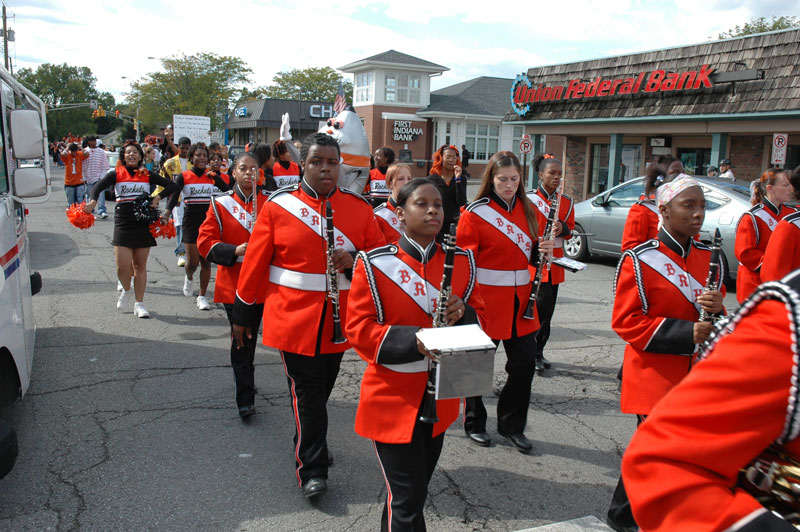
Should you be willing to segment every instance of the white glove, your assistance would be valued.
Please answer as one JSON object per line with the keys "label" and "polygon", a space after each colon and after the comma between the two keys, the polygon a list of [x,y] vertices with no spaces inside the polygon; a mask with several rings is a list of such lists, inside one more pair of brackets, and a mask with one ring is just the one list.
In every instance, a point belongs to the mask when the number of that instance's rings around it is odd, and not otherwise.
{"label": "white glove", "polygon": [[281,119],[281,124],[279,132],[280,140],[284,141],[288,141],[292,140],[292,136],[290,132],[289,113],[283,113]]}

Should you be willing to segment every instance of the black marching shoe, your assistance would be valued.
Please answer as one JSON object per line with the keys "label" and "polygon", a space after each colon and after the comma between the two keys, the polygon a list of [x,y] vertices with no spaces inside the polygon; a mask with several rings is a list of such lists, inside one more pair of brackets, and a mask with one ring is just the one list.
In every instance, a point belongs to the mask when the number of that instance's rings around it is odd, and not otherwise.
{"label": "black marching shoe", "polygon": [[255,409],[254,405],[250,404],[250,405],[241,406],[238,410],[240,418],[245,419],[250,417],[255,414]]}
{"label": "black marching shoe", "polygon": [[484,431],[485,432],[467,432],[467,436],[471,440],[478,445],[483,447],[487,447],[491,445],[491,438],[488,433]]}
{"label": "black marching shoe", "polygon": [[508,434],[498,431],[500,435],[504,437],[508,440],[522,453],[526,454],[530,453],[533,449],[533,445],[529,439],[525,435],[521,433],[508,433]]}
{"label": "black marching shoe", "polygon": [[544,362],[544,358],[537,355],[535,358],[535,370],[540,373],[544,371],[545,367]]}
{"label": "black marching shoe", "polygon": [[540,360],[543,365],[544,369],[550,369],[552,365],[551,361],[550,361],[546,358],[543,355],[540,359]]}
{"label": "black marching shoe", "polygon": [[327,452],[327,463],[329,467],[333,465],[334,461],[334,457],[331,451],[329,449]]}
{"label": "black marching shoe", "polygon": [[606,523],[608,524],[610,528],[617,532],[637,532],[640,530],[638,526],[628,526],[621,524],[617,523],[612,517],[608,516],[606,519]]}
{"label": "black marching shoe", "polygon": [[303,496],[308,499],[320,496],[327,491],[327,483],[326,479],[319,477],[313,477],[305,482],[302,487]]}

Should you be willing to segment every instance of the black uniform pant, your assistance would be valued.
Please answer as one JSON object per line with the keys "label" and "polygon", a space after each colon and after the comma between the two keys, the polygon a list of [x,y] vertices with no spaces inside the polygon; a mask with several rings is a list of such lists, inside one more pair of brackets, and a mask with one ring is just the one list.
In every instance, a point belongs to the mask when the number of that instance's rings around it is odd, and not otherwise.
{"label": "black uniform pant", "polygon": [[403,444],[392,444],[372,441],[387,484],[387,497],[381,520],[381,532],[426,532],[426,526],[423,512],[428,492],[428,485],[443,448],[444,432],[433,438],[433,424],[423,423],[417,419],[412,435],[411,442]]}
{"label": "black uniform pant", "polygon": [[548,282],[543,282],[540,286],[536,301],[536,305],[540,324],[540,328],[536,333],[536,357],[542,359],[544,348],[549,338],[551,329],[551,322],[556,303],[559,285]]}
{"label": "black uniform pant", "polygon": [[[501,391],[497,406],[497,430],[503,434],[515,434],[523,432],[526,424],[531,391],[532,382],[535,370],[535,332],[520,337],[516,337],[516,331],[512,331],[512,337],[502,341],[508,359],[505,367],[508,377]],[[486,432],[487,412],[481,396],[465,398],[464,430],[468,433]],[[499,345],[499,340],[493,340],[495,345]]]}
{"label": "black uniform pant", "polygon": [[[634,530],[638,527],[633,516],[630,504],[623,482],[621,475],[615,489],[607,515],[609,520],[618,526],[626,527]],[[637,415],[637,428],[646,419],[647,415]]]}
{"label": "black uniform pant", "polygon": [[[263,304],[254,305],[255,311],[250,315],[251,321],[246,326],[252,330],[252,338],[244,338],[244,344],[241,349],[236,346],[236,342],[232,335],[230,358],[234,376],[236,391],[236,403],[239,408],[249,405],[253,405],[255,401],[254,362],[254,357],[259,329],[261,325],[263,310]],[[233,326],[232,319],[234,305],[225,303],[224,305],[232,330]]]}
{"label": "black uniform pant", "polygon": [[296,428],[294,440],[295,446],[296,476],[300,485],[315,477],[328,478],[327,440],[328,416],[326,406],[337,377],[343,353],[323,354],[308,356],[281,351],[281,355],[287,376]]}

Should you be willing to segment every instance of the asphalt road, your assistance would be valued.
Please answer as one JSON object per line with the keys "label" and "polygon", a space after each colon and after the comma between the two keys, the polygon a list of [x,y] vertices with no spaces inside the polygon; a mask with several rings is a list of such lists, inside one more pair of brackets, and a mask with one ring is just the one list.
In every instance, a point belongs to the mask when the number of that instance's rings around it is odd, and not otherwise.
{"label": "asphalt road", "polygon": [[[43,274],[43,291],[33,299],[38,330],[31,388],[25,398],[0,413],[17,428],[21,454],[14,470],[0,482],[0,530],[47,530],[372,531],[378,528],[386,489],[371,443],[354,434],[353,424],[363,363],[353,352],[346,353],[329,406],[329,445],[335,456],[326,496],[313,507],[302,496],[294,478],[292,417],[283,367],[275,351],[261,346],[256,353],[257,415],[248,423],[240,422],[234,402],[227,319],[221,306],[203,313],[181,292],[183,275],[172,254],[173,241],[161,242],[150,254],[146,303],[153,317],[146,321],[116,310],[116,279],[111,241],[113,216],[84,232],[69,225],[64,215],[63,173],[55,172],[52,200],[45,205],[30,205],[29,226],[33,266]],[[522,455],[495,434],[495,397],[486,398],[495,443],[487,449],[470,444],[457,423],[449,430],[439,464],[431,482],[426,514],[429,531],[512,531],[592,515],[603,518],[619,473],[619,460],[635,425],[633,417],[619,414],[617,373],[624,345],[610,328],[614,261],[597,261],[584,272],[569,275],[561,289],[547,354],[554,367],[534,380],[527,431],[536,446],[533,455]],[[504,382],[504,354],[496,356],[495,383]],[[280,326],[280,317],[265,316],[266,327]]]}

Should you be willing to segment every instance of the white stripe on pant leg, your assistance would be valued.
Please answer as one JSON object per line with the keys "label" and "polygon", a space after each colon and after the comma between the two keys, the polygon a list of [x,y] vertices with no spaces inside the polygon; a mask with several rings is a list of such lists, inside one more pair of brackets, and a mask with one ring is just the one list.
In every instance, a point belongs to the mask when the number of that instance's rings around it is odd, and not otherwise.
{"label": "white stripe on pant leg", "polygon": [[387,489],[387,509],[388,527],[388,531],[391,532],[392,528],[392,494],[390,484],[384,468],[374,440],[372,440],[374,449],[383,475],[386,483]]}
{"label": "white stripe on pant leg", "polygon": [[302,481],[299,472],[303,465],[303,463],[299,456],[299,451],[301,440],[301,436],[302,434],[297,402],[298,401],[295,389],[295,380],[289,375],[287,366],[286,365],[283,351],[279,351],[287,378],[291,381],[290,391],[292,398],[292,402],[296,426],[297,436],[297,442],[295,448],[295,457],[299,465],[296,469],[296,476],[299,484],[302,488]]}

